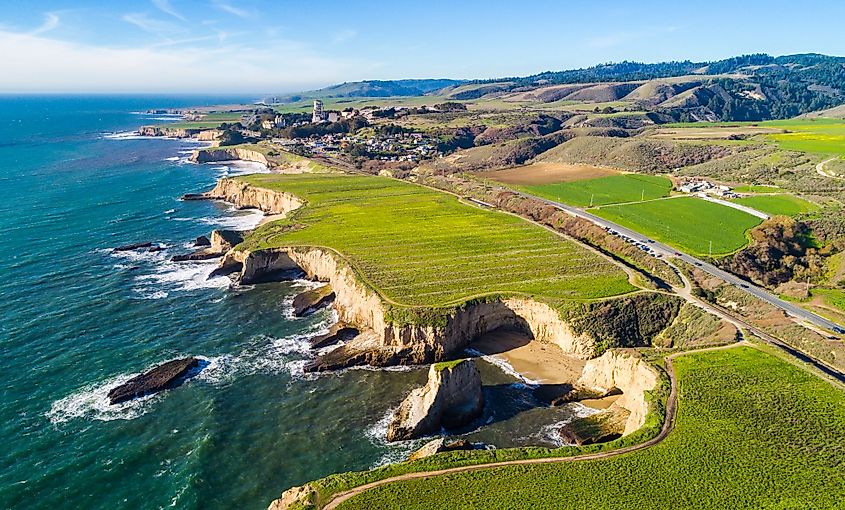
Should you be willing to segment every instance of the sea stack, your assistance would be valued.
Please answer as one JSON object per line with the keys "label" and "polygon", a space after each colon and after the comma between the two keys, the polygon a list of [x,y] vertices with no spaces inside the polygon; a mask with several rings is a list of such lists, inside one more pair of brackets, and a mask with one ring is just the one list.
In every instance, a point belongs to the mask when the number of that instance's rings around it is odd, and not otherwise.
{"label": "sea stack", "polygon": [[125,383],[118,386],[109,391],[108,396],[111,405],[117,404],[149,394],[158,392],[174,386],[193,369],[199,367],[200,360],[193,357],[188,357],[167,362],[131,379]]}
{"label": "sea stack", "polygon": [[456,428],[467,424],[480,415],[483,409],[483,396],[480,375],[474,361],[467,359],[433,364],[429,370],[428,381],[424,387],[413,390],[402,403],[392,418],[387,431],[387,441],[412,439],[436,432],[443,428]]}

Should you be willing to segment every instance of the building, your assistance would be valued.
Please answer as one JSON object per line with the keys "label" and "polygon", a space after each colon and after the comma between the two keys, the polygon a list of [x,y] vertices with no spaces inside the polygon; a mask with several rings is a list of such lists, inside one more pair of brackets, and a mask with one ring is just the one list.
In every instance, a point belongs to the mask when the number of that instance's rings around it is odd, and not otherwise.
{"label": "building", "polygon": [[325,119],[324,115],[323,106],[323,102],[318,99],[313,101],[312,123],[320,123]]}
{"label": "building", "polygon": [[338,122],[340,119],[340,114],[335,111],[331,111],[326,113],[324,118],[329,122]]}

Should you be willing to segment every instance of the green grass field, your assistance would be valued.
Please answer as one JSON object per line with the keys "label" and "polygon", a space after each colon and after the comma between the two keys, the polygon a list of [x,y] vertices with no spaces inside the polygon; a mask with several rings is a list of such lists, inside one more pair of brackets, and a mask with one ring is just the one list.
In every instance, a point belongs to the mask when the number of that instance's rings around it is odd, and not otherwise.
{"label": "green grass field", "polygon": [[821,208],[815,204],[792,195],[779,194],[777,195],[755,196],[731,200],[732,201],[758,210],[770,215],[778,215],[795,216],[802,213],[817,211]]}
{"label": "green grass field", "polygon": [[822,296],[826,304],[830,306],[838,309],[845,313],[845,289],[814,288],[812,291],[813,296],[814,295]]}
{"label": "green grass field", "polygon": [[729,254],[745,246],[748,242],[745,232],[760,223],[760,219],[741,211],[693,197],[681,197],[640,203],[604,207],[591,212],[694,255],[708,255],[711,240],[713,256]]}
{"label": "green grass field", "polygon": [[260,174],[238,178],[254,185],[289,192],[307,200],[307,205],[286,219],[272,222],[261,227],[245,241],[244,246],[253,249],[283,246],[326,246],[342,254],[365,281],[394,304],[414,306],[452,306],[477,296],[508,294],[534,295],[553,301],[583,300],[618,295],[634,290],[623,271],[585,248],[514,216],[461,203],[456,197],[413,184],[380,177],[302,174],[296,175]]}
{"label": "green grass field", "polygon": [[777,186],[771,185],[741,185],[739,186],[735,186],[732,190],[738,193],[780,193],[784,191],[783,189]]}
{"label": "green grass field", "polygon": [[835,119],[817,118],[819,119],[794,119],[762,122],[761,126],[781,128],[790,131],[790,133],[766,135],[765,138],[775,142],[783,149],[795,151],[845,156],[845,120]]}
{"label": "green grass field", "polygon": [[489,508],[516,509],[579,508],[626,510],[683,508],[687,509],[842,508],[845,497],[842,469],[845,464],[845,392],[782,359],[750,347],[739,347],[728,350],[686,354],[675,359],[675,371],[680,383],[679,409],[675,428],[664,441],[650,448],[608,459],[570,463],[512,466],[394,483],[372,489],[341,503],[341,509],[444,509]]}
{"label": "green grass field", "polygon": [[671,181],[667,178],[658,176],[631,174],[624,174],[583,180],[551,184],[523,186],[524,191],[538,196],[576,206],[604,205],[618,203],[638,201],[642,199],[648,200],[668,196],[673,186]]}

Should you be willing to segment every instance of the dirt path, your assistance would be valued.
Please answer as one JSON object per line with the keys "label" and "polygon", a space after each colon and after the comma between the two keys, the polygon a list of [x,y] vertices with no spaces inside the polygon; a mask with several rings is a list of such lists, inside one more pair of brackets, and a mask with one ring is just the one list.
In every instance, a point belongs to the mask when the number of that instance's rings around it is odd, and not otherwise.
{"label": "dirt path", "polygon": [[433,471],[409,473],[373,482],[333,495],[331,500],[321,507],[324,510],[330,510],[334,509],[347,500],[368,490],[384,485],[401,481],[425,478],[436,476],[503,467],[506,466],[572,462],[605,459],[648,448],[663,441],[673,429],[677,413],[678,385],[672,362],[673,358],[682,354],[729,349],[742,345],[749,346],[754,346],[746,341],[726,345],[681,352],[672,354],[665,358],[665,368],[670,380],[670,393],[667,399],[665,419],[662,429],[657,436],[645,442],[611,451],[566,457],[515,460],[469,466],[464,466]]}
{"label": "dirt path", "polygon": [[844,179],[837,176],[825,170],[824,168],[826,164],[838,158],[832,157],[817,164],[815,168],[817,173],[821,176],[836,179]]}

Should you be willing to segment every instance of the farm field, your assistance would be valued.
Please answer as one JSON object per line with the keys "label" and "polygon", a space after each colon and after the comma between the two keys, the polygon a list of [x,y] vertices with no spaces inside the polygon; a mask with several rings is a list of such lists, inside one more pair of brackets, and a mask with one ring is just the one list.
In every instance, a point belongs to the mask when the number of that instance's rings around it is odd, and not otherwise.
{"label": "farm field", "polygon": [[789,133],[765,135],[766,139],[776,142],[783,149],[795,151],[845,156],[845,120],[835,119],[820,118],[816,119],[797,119],[770,121],[759,123],[763,126],[780,128],[790,131]]}
{"label": "farm field", "polygon": [[760,223],[761,219],[741,211],[693,197],[681,197],[663,200],[604,207],[591,210],[594,214],[615,222],[694,255],[705,256],[709,254],[709,244],[712,240],[712,252],[714,256],[729,254],[745,246],[749,242],[745,232]]}
{"label": "farm field", "polygon": [[837,387],[777,357],[751,347],[737,347],[726,350],[685,354],[673,362],[679,383],[679,407],[675,428],[663,442],[646,449],[606,459],[566,463],[511,466],[398,482],[371,489],[342,503],[340,509],[395,508],[409,509],[510,508],[531,509],[587,507],[599,509],[686,508],[714,509],[733,508],[840,508],[845,493],[840,470],[845,458],[845,394]]}
{"label": "farm field", "polygon": [[673,186],[670,179],[658,176],[631,174],[625,174],[584,180],[551,184],[522,186],[526,192],[551,200],[559,201],[573,206],[595,206],[654,199],[669,196]]}
{"label": "farm field", "polygon": [[795,216],[799,214],[818,210],[821,208],[813,203],[795,196],[784,194],[769,194],[771,195],[746,197],[732,200],[734,202],[763,212],[770,215],[778,215]]}
{"label": "farm field", "polygon": [[771,185],[741,185],[732,187],[734,192],[741,193],[780,193],[784,191],[783,189],[777,186]]}
{"label": "farm field", "polygon": [[420,306],[448,306],[462,303],[475,296],[518,293],[539,296],[549,300],[585,300],[622,294],[634,290],[624,271],[585,248],[514,216],[461,203],[453,196],[408,183],[380,177],[302,174],[296,175],[260,174],[238,178],[253,185],[292,193],[306,200],[307,205],[285,219],[268,223],[256,230],[244,243],[249,249],[285,246],[327,246],[343,254],[361,277],[394,304]]}
{"label": "farm field", "polygon": [[506,184],[527,185],[551,184],[596,178],[614,175],[619,175],[617,171],[611,169],[589,165],[577,164],[555,163],[538,162],[527,165],[501,170],[479,172],[475,175]]}

